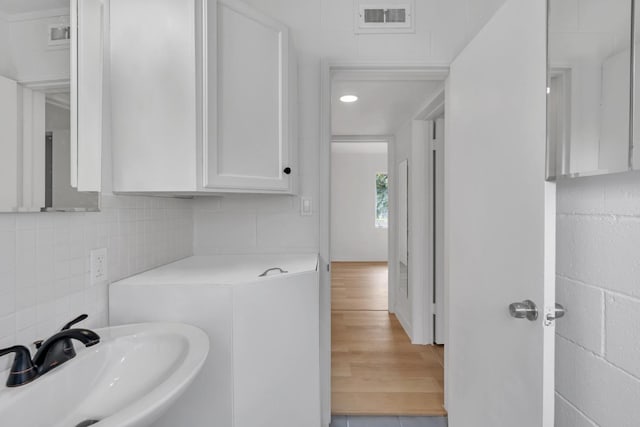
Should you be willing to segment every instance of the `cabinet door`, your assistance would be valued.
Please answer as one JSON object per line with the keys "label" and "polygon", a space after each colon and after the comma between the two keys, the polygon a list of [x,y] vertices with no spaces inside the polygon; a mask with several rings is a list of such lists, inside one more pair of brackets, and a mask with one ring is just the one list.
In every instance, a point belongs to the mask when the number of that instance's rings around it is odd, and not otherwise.
{"label": "cabinet door", "polygon": [[114,191],[192,191],[196,189],[197,175],[196,159],[197,121],[197,22],[200,0],[110,0],[110,53],[113,174]]}
{"label": "cabinet door", "polygon": [[207,136],[204,151],[204,186],[208,188],[286,192],[290,190],[290,174],[289,125],[289,51],[288,28],[241,3],[229,0],[220,0],[209,5],[207,44],[207,83],[208,89]]}

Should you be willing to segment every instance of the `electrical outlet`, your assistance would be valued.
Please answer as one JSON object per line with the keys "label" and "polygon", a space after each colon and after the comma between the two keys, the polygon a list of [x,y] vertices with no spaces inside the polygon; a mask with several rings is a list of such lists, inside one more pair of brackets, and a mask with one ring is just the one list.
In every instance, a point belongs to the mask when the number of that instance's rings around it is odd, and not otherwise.
{"label": "electrical outlet", "polygon": [[107,248],[100,248],[90,251],[90,261],[91,269],[90,273],[91,281],[91,285],[93,285],[107,281]]}

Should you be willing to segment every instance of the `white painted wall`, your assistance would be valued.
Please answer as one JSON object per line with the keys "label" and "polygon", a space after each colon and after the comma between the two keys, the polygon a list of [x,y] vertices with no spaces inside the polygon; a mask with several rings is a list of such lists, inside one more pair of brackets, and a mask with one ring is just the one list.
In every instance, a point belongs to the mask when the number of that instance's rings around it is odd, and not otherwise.
{"label": "white painted wall", "polygon": [[[395,296],[392,308],[409,337],[414,344],[433,343],[433,322],[431,298],[431,290],[427,288],[431,285],[432,265],[427,262],[432,256],[431,203],[430,198],[431,180],[430,163],[426,161],[430,140],[429,135],[431,122],[411,119],[394,134],[395,146],[395,164],[397,180],[390,185],[399,194],[401,189],[399,166],[404,160],[408,160],[408,206],[403,210],[400,197],[394,201],[398,215],[408,212],[408,237],[404,238],[403,223],[401,218],[394,219],[391,223],[398,237],[398,258],[392,257],[398,269],[390,269],[391,285],[390,290]],[[403,258],[403,246],[408,248],[407,269],[399,263]]]}
{"label": "white painted wall", "polygon": [[557,244],[557,301],[565,306],[568,311],[566,317],[557,321],[556,386],[556,427],[628,427],[640,425],[640,311],[640,288],[639,284],[640,254],[637,247],[640,239],[640,172],[561,181],[558,185]]}
{"label": "white painted wall", "polygon": [[376,173],[387,173],[387,153],[349,152],[340,152],[332,151],[331,234],[331,261],[388,261],[388,228],[375,228],[376,186]]}

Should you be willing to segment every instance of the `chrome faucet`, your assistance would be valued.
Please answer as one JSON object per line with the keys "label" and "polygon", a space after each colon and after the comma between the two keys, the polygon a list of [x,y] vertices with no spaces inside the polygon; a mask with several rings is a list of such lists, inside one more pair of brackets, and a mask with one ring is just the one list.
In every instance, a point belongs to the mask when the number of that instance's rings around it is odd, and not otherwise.
{"label": "chrome faucet", "polygon": [[55,334],[43,342],[35,342],[37,350],[32,360],[28,347],[17,345],[0,351],[0,356],[13,353],[16,355],[6,383],[7,387],[16,387],[30,382],[54,368],[73,358],[76,354],[71,341],[73,339],[80,341],[87,347],[100,343],[100,336],[91,330],[78,328],[70,329],[72,325],[88,317],[84,314],[65,325],[61,331]]}

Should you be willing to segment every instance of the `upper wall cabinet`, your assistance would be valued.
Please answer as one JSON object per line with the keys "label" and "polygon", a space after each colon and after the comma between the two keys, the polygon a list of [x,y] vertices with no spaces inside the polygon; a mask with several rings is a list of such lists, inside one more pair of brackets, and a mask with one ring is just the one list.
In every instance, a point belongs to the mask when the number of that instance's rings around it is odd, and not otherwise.
{"label": "upper wall cabinet", "polygon": [[110,0],[110,33],[114,192],[153,192],[179,194],[198,194],[232,192],[275,193],[293,193],[296,173],[296,66],[287,27],[236,0]]}
{"label": "upper wall cabinet", "polygon": [[632,76],[631,58],[632,28],[632,0],[583,1],[549,0],[548,53],[549,76],[548,89],[548,178],[614,173],[628,170],[631,164],[630,151],[632,138],[631,125],[631,98]]}

